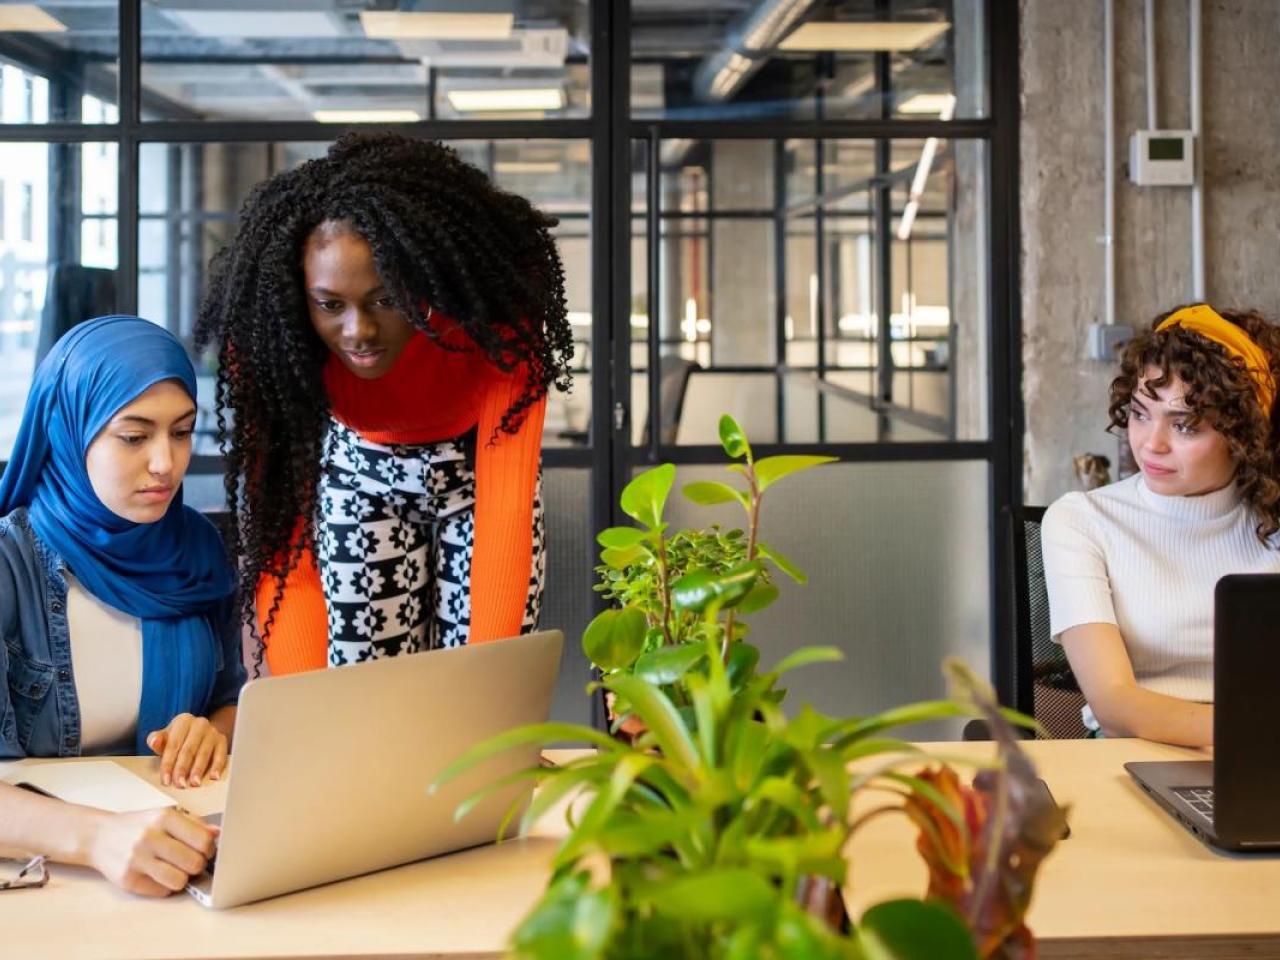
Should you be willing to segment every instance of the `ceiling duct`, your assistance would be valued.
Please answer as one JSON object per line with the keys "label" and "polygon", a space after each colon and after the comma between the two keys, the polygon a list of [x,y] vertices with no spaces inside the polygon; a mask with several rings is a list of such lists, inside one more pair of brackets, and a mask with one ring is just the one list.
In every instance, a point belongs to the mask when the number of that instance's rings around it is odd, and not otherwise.
{"label": "ceiling duct", "polygon": [[756,6],[745,13],[730,26],[723,47],[700,62],[695,73],[693,87],[698,99],[711,102],[728,100],[756,72],[777,45],[816,5],[817,0],[761,0]]}

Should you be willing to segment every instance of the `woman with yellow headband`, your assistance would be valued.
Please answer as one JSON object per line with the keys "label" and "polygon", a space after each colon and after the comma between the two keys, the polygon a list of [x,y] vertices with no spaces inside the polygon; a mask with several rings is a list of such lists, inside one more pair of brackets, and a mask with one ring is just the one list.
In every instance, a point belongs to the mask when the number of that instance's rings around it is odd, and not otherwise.
{"label": "woman with yellow headband", "polygon": [[1213,595],[1216,581],[1227,573],[1280,572],[1280,442],[1274,399],[1280,368],[1280,330],[1254,311],[1219,311],[1198,303],[1157,317],[1151,328],[1127,344],[1110,391],[1110,431],[1125,431],[1140,473],[1088,493],[1070,493],[1053,504],[1044,517],[1042,539],[1052,634],[1063,646],[1088,702],[1084,712],[1086,726],[1107,736],[1132,736],[1195,747],[1213,743]]}

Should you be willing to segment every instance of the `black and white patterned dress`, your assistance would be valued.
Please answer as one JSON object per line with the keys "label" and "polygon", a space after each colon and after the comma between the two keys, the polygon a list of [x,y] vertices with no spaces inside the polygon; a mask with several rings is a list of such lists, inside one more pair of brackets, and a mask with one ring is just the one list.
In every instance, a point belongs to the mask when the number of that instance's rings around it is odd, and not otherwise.
{"label": "black and white patterned dress", "polygon": [[[475,531],[474,436],[427,444],[385,445],[369,441],[335,419],[331,419],[321,467],[320,516],[316,533],[316,555],[328,612],[328,659],[331,666],[467,643],[470,626],[470,573]],[[545,577],[545,530],[539,473],[533,508],[533,543],[530,578],[521,632],[534,630],[539,617]]]}

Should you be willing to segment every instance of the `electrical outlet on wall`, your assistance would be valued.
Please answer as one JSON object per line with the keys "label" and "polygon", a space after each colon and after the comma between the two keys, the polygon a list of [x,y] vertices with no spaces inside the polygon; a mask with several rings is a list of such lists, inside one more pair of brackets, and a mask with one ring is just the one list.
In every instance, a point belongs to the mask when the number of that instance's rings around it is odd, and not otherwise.
{"label": "electrical outlet on wall", "polygon": [[1117,360],[1123,347],[1135,335],[1131,326],[1105,324],[1100,322],[1091,323],[1087,332],[1087,355],[1089,359],[1112,362]]}

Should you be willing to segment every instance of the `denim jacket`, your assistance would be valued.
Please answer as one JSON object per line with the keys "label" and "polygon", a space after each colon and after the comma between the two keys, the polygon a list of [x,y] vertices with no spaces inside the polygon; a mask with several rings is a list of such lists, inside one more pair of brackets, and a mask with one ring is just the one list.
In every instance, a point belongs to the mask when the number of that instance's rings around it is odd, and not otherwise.
{"label": "denim jacket", "polygon": [[[0,725],[0,759],[79,756],[81,741],[80,711],[73,671],[67,616],[67,586],[62,559],[36,535],[30,525],[25,507],[0,518],[0,649]],[[245,678],[235,596],[223,601],[210,617],[218,644],[218,671],[205,715],[223,706],[236,703]]]}

